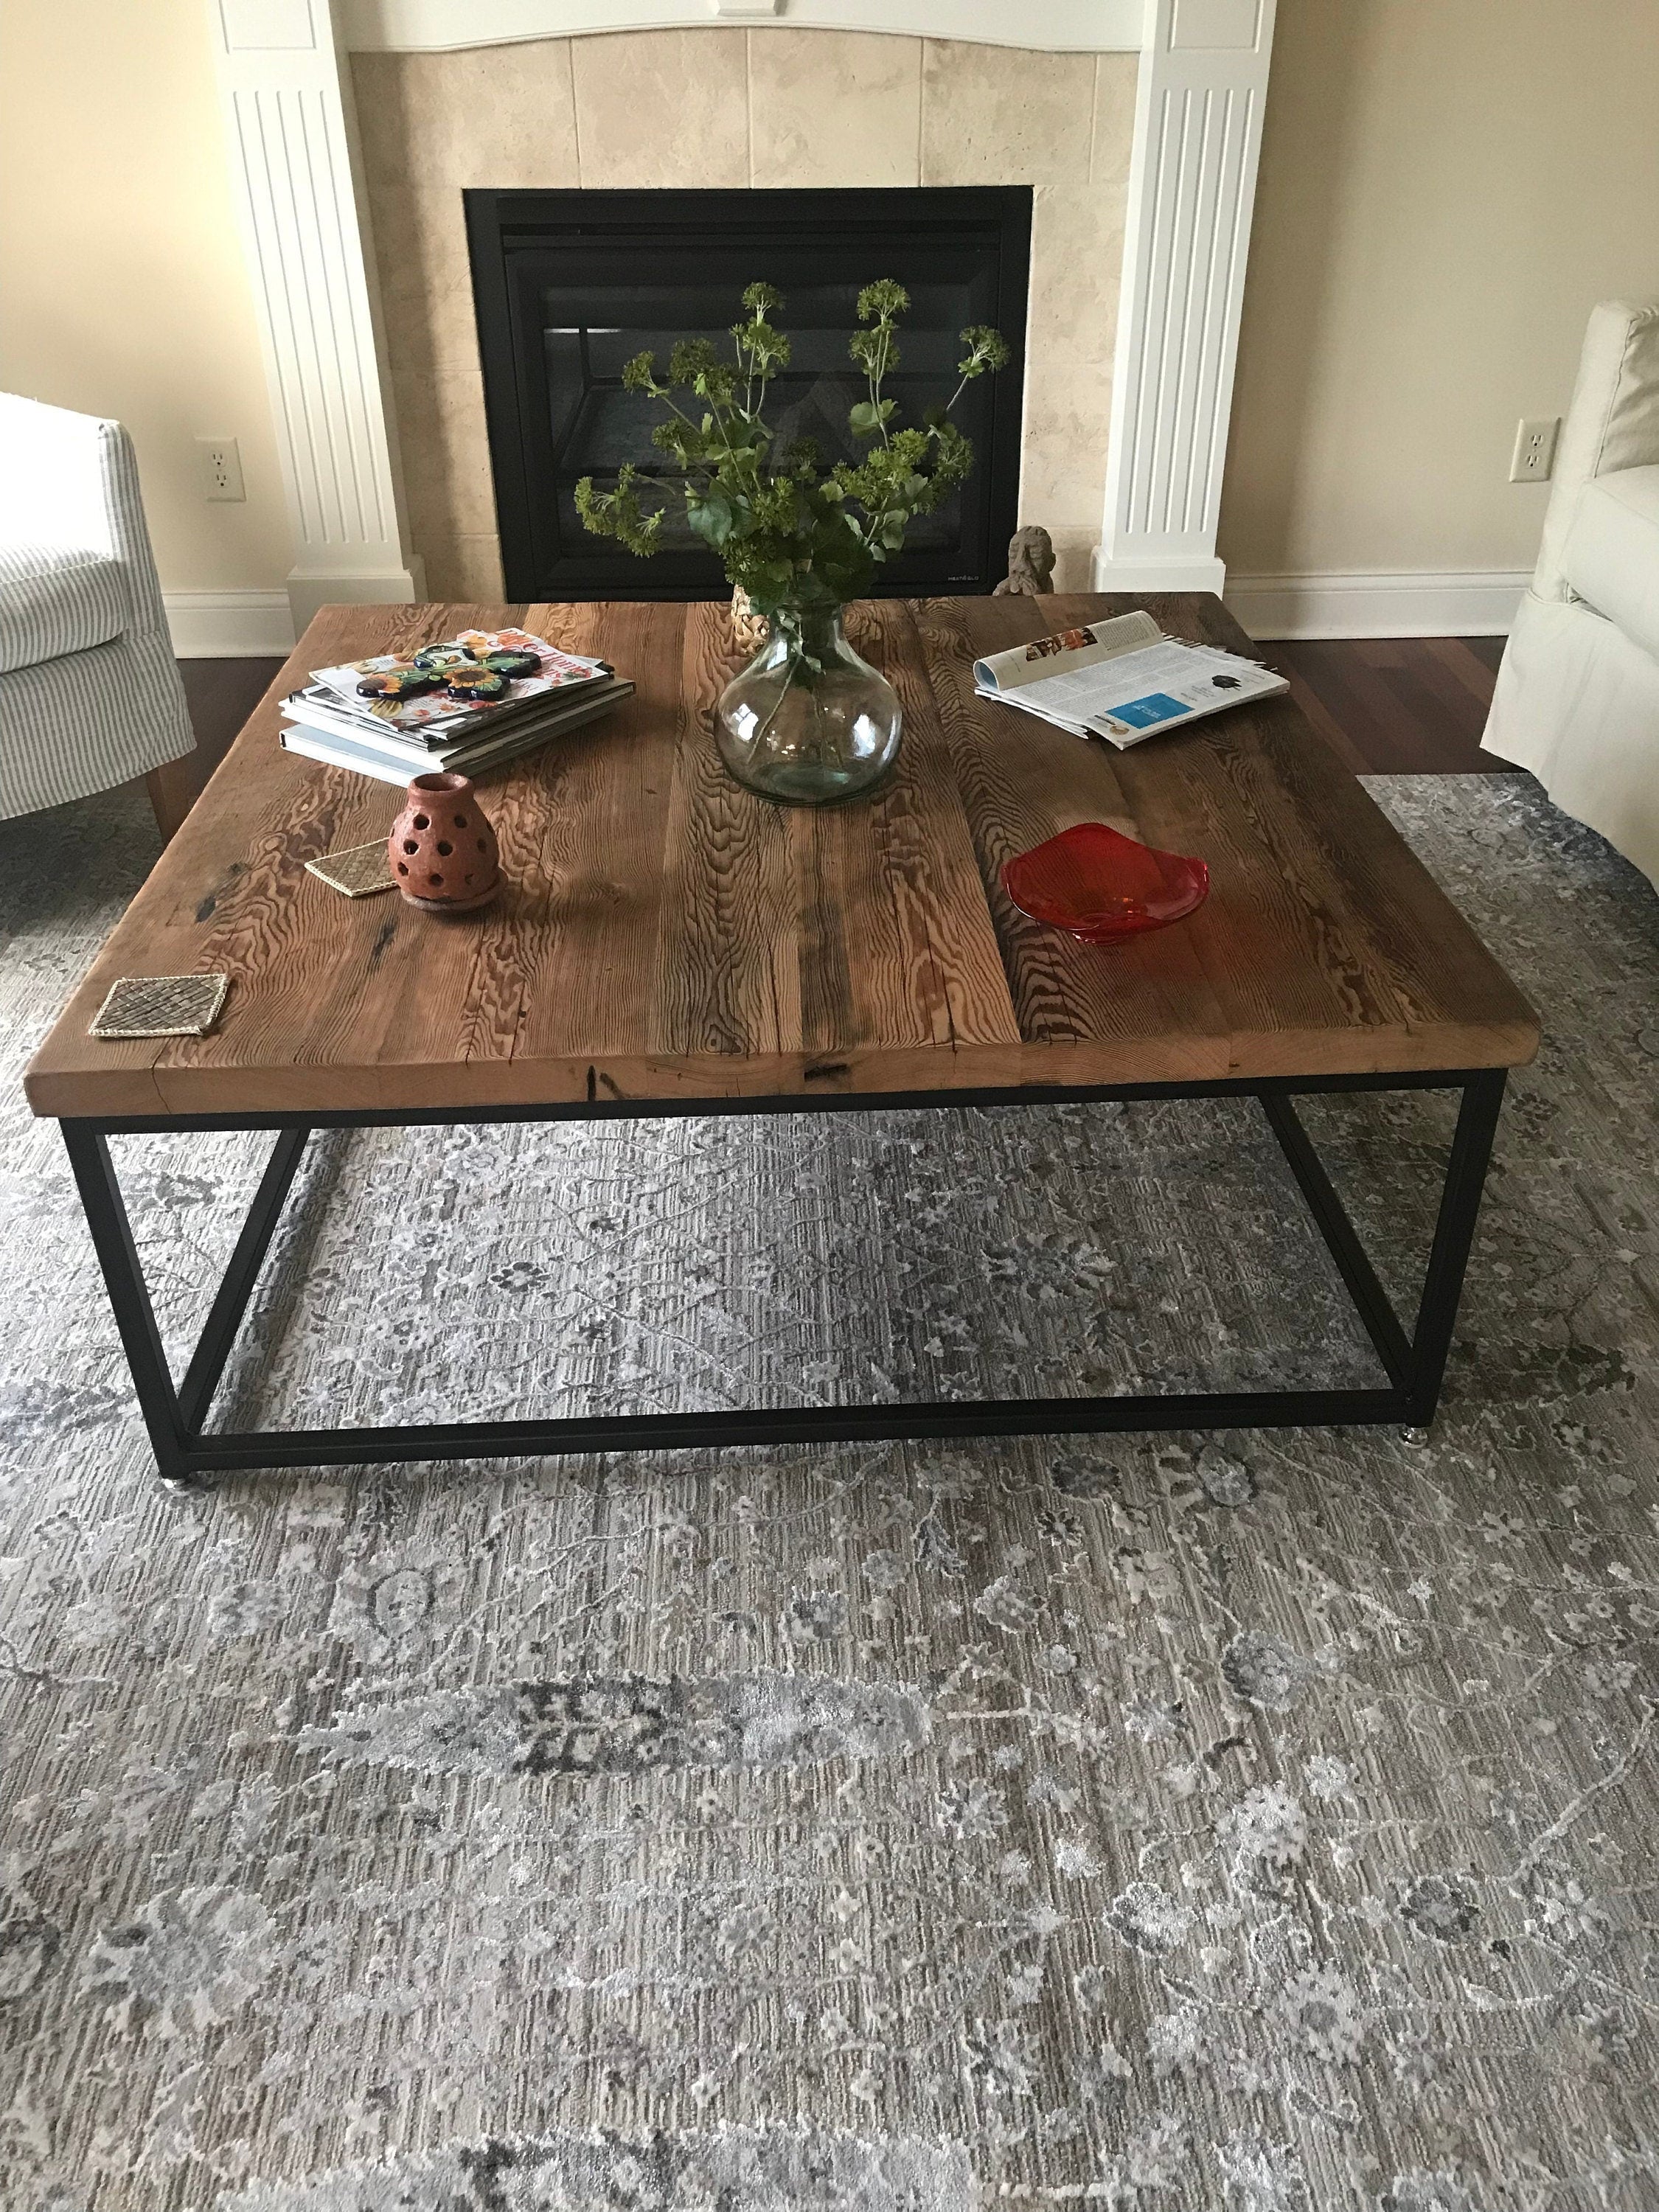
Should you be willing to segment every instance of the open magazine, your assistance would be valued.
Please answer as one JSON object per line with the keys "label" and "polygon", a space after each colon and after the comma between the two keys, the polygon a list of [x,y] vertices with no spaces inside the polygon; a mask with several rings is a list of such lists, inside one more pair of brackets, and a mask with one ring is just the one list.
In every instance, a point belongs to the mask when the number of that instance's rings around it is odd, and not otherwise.
{"label": "open magazine", "polygon": [[978,695],[1017,706],[1079,736],[1097,736],[1124,749],[1171,726],[1288,690],[1287,681],[1260,664],[1222,650],[1168,638],[1148,612],[1137,611],[1045,637],[975,661],[974,672]]}

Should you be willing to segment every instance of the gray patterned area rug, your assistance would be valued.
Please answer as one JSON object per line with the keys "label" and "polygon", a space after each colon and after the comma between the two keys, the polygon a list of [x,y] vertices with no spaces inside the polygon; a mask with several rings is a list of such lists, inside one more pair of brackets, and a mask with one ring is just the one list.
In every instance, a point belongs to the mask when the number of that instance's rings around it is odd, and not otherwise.
{"label": "gray patterned area rug", "polygon": [[[1548,1042],[1511,1090],[1443,1413],[1428,1442],[1387,1431],[748,1451],[240,1480],[183,1500],[156,1488],[56,1133],[6,1094],[0,1595],[5,1726],[0,1956],[0,2203],[21,2212],[945,2212],[1001,2203],[1192,2212],[1646,2212],[1659,2202],[1655,1628],[1659,1626],[1658,902],[1638,876],[1520,778],[1420,779],[1372,787],[1543,1012]],[[1245,1108],[1197,1105],[360,1135],[316,1142],[258,1304],[264,1363],[233,1370],[229,1412],[241,1422],[1374,1376],[1266,1127]],[[45,1026],[148,859],[137,811],[120,795],[0,827],[0,1004],[14,1063]],[[260,1146],[229,1137],[118,1147],[169,1336],[185,1343],[258,1172]],[[1449,1112],[1426,1098],[1308,1109],[1402,1297],[1424,1246]]]}

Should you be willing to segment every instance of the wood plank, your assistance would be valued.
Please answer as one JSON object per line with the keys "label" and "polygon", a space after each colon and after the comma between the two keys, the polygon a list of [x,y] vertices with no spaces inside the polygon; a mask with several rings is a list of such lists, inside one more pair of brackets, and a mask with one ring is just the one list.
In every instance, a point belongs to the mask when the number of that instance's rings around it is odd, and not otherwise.
{"label": "wood plank", "polygon": [[[1418,650],[1408,658],[1407,665],[1423,670],[1439,689],[1443,673],[1473,704],[1473,711],[1468,713],[1465,726],[1478,744],[1491,705],[1495,684],[1495,671],[1470,650],[1467,641],[1454,638],[1430,638],[1415,641]],[[1456,695],[1448,690],[1443,695],[1451,699]]]}
{"label": "wood plank", "polygon": [[1269,659],[1291,680],[1294,696],[1314,725],[1358,773],[1504,773],[1505,765],[1480,750],[1502,640],[1410,638],[1397,640],[1275,641],[1267,648]]}
{"label": "wood plank", "polygon": [[[466,607],[325,609],[246,727],[42,1048],[27,1080],[39,1113],[254,1112],[518,1103],[1170,1080],[1514,1064],[1536,1048],[1532,1012],[1352,777],[1288,700],[1234,711],[1122,753],[1072,738],[973,695],[974,655],[1133,603],[1095,598],[871,603],[848,616],[854,641],[890,673],[906,711],[906,739],[890,782],[870,799],[830,811],[777,807],[738,787],[720,769],[708,718],[738,657],[723,608],[668,604],[537,608],[533,623],[562,642],[610,656],[639,686],[623,708],[485,781],[508,882],[498,902],[472,917],[434,918],[392,898],[345,902],[304,872],[305,859],[384,832],[398,809],[396,791],[281,752],[276,702],[310,667],[523,616],[524,611]],[[1092,817],[1210,863],[1212,899],[1183,926],[1109,950],[1083,946],[1017,914],[1000,889],[1002,862],[1071,823]],[[210,1039],[104,1045],[84,1027],[114,975],[217,969],[234,978],[222,1025]],[[1171,632],[1254,651],[1216,599],[1168,597],[1146,602]]]}
{"label": "wood plank", "polygon": [[644,1032],[653,997],[682,689],[681,670],[687,612],[684,605],[533,607],[526,618],[539,633],[573,650],[608,654],[637,684],[636,695],[614,714],[546,749],[523,769],[540,803],[541,827],[531,867],[515,888],[526,920],[514,1073],[547,1060],[583,1064],[580,1095],[600,1096],[611,1088],[603,1060]]}
{"label": "wood plank", "polygon": [[857,855],[869,872],[869,902],[890,909],[903,966],[890,997],[908,1008],[908,1026],[919,1040],[951,1050],[1020,1043],[1023,1036],[1008,991],[996,928],[980,888],[978,862],[971,827],[956,781],[935,692],[927,678],[913,607],[890,600],[866,604],[848,627],[854,647],[884,671],[899,695],[905,732],[897,769],[878,795],[873,813],[874,840],[862,836],[859,808],[836,809],[831,816],[849,871]]}

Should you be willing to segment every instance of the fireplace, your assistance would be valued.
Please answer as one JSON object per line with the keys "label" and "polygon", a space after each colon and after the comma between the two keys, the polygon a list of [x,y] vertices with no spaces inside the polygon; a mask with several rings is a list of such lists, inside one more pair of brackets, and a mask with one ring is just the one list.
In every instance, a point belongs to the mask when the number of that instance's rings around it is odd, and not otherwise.
{"label": "fireplace", "polygon": [[1016,527],[1032,198],[1029,185],[991,188],[467,191],[464,195],[506,595],[512,600],[716,598],[726,591],[719,562],[686,528],[673,501],[659,555],[644,562],[585,532],[574,510],[574,484],[586,474],[605,488],[629,461],[645,477],[663,477],[668,465],[649,441],[659,407],[621,386],[623,363],[647,347],[660,360],[681,335],[725,340],[746,283],[763,277],[784,294],[793,362],[774,383],[767,415],[781,437],[811,436],[827,460],[854,453],[846,414],[865,387],[846,354],[859,290],[874,277],[897,277],[911,295],[900,368],[885,384],[905,421],[954,389],[959,331],[969,324],[995,324],[1014,348],[1008,368],[967,386],[953,417],[975,442],[975,474],[933,514],[914,523],[903,552],[885,563],[876,590],[887,594],[986,592],[1005,572],[1007,541]]}

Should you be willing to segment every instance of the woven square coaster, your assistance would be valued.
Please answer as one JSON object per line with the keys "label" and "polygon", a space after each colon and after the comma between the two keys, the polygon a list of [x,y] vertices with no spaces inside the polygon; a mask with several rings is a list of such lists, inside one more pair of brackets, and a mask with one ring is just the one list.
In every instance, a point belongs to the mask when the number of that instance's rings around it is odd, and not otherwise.
{"label": "woven square coaster", "polygon": [[89,1026],[90,1035],[107,1040],[204,1035],[212,1028],[224,1004],[230,978],[225,974],[119,979],[112,986]]}
{"label": "woven square coaster", "polygon": [[354,899],[394,888],[385,838],[373,842],[336,851],[305,863],[307,871],[337,890]]}

